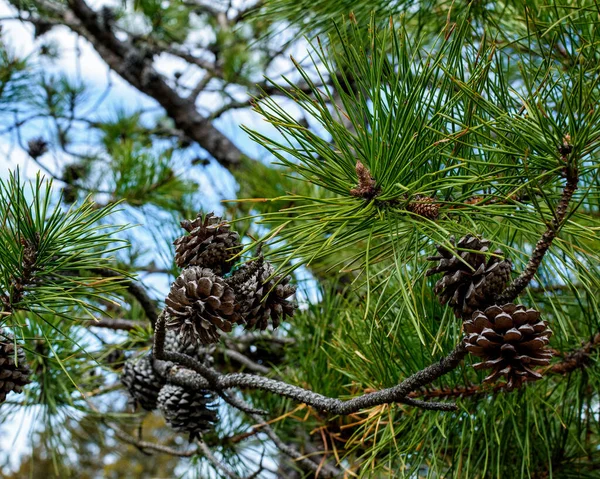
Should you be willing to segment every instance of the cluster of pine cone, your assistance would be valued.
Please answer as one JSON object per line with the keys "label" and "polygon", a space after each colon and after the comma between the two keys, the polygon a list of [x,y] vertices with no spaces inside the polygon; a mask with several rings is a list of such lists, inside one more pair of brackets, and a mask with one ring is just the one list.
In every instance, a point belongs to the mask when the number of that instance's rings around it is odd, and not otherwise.
{"label": "cluster of pine cone", "polygon": [[485,378],[484,382],[493,382],[503,376],[506,380],[506,390],[520,387],[524,382],[539,380],[543,376],[533,367],[549,365],[551,354],[546,346],[552,333],[546,322],[540,320],[540,313],[534,309],[528,309],[524,306],[511,303],[502,305],[496,304],[496,299],[504,289],[511,276],[512,264],[509,259],[503,258],[502,250],[489,251],[490,242],[468,234],[456,243],[454,238],[449,239],[453,249],[437,245],[438,255],[427,258],[439,264],[425,272],[427,276],[443,273],[443,277],[436,282],[434,290],[441,304],[447,304],[453,308],[455,315],[463,320],[466,348],[472,354],[483,360],[474,365],[475,369],[490,369],[491,373]]}
{"label": "cluster of pine cone", "polygon": [[[176,430],[180,432],[189,434],[190,441],[211,430],[217,421],[216,396],[215,392],[204,390],[188,390],[181,386],[169,383],[154,367],[154,360],[151,352],[128,359],[124,365],[121,380],[128,390],[134,406],[138,405],[147,411],[160,410],[168,424]],[[172,331],[167,331],[164,348],[168,351],[183,353],[209,366],[212,359],[202,349],[190,344],[185,344],[180,341],[178,335]]]}
{"label": "cluster of pine cone", "polygon": [[[275,328],[283,318],[293,315],[296,305],[293,299],[295,287],[289,284],[290,277],[276,276],[274,267],[259,255],[258,259],[236,267],[235,262],[242,249],[239,234],[231,230],[229,224],[210,213],[204,216],[199,214],[195,220],[180,223],[187,233],[174,242],[176,249],[175,262],[183,271],[174,282],[166,299],[167,327],[165,350],[183,353],[208,365],[212,359],[202,346],[218,342],[222,332],[230,332],[235,324],[241,324],[247,329],[266,329],[270,321]],[[168,423],[176,430],[190,434],[190,440],[213,428],[217,418],[215,392],[204,390],[192,390],[170,383],[156,371],[151,351],[145,355],[129,359],[124,366],[121,379],[136,404],[149,411],[159,408]]]}
{"label": "cluster of pine cone", "polygon": [[26,360],[25,353],[21,347],[15,344],[13,337],[4,333],[0,329],[0,405],[6,400],[6,396],[11,392],[22,393],[22,388],[30,382],[30,370]]}
{"label": "cluster of pine cone", "polygon": [[236,258],[242,249],[238,233],[231,231],[228,223],[210,213],[205,216],[200,215],[193,221],[185,221],[180,224],[189,233],[175,240],[176,253],[175,260],[179,267],[184,268],[181,274],[172,285],[166,301],[166,309],[168,316],[167,326],[179,332],[185,342],[209,344],[218,342],[221,332],[230,332],[235,324],[242,324],[247,329],[266,329],[270,319],[275,329],[286,316],[292,316],[296,307],[292,298],[296,288],[289,284],[291,278],[275,275],[273,266],[260,257],[233,270]]}

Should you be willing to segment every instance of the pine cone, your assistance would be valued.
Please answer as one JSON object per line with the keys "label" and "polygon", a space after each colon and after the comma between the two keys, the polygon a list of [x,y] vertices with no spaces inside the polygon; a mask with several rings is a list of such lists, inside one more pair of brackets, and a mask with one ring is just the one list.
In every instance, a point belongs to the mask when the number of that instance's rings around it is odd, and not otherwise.
{"label": "pine cone", "polygon": [[177,330],[185,343],[196,342],[207,344],[218,342],[220,335],[219,331],[230,332],[237,318],[234,306],[235,295],[233,290],[220,277],[215,275],[210,269],[192,266],[185,269],[172,285],[169,295],[165,300],[169,316],[168,327]]}
{"label": "pine cone", "polygon": [[464,322],[464,329],[466,333],[466,348],[470,353],[483,359],[483,361],[474,365],[475,369],[492,369],[492,373],[485,378],[484,382],[493,382],[501,376],[507,379],[506,388],[510,390],[520,387],[524,381],[533,381],[541,379],[542,375],[530,368],[549,364],[552,354],[546,347],[552,333],[546,322],[540,320],[540,313],[533,309],[526,309],[525,306],[509,303],[501,307],[496,305],[488,307],[485,311],[478,311],[474,312],[471,319]]}
{"label": "pine cone", "polygon": [[0,330],[0,405],[6,400],[6,396],[12,391],[18,393],[22,392],[24,386],[32,381],[29,378],[30,370],[26,360],[25,353],[22,348],[15,344],[13,338],[8,335],[3,335]]}
{"label": "pine cone", "polygon": [[168,424],[177,431],[189,433],[190,442],[205,432],[209,431],[213,428],[217,418],[217,412],[213,404],[216,398],[215,394],[209,391],[202,390],[194,391],[189,391],[178,385],[167,384],[161,389],[158,399],[158,406]]}
{"label": "pine cone", "polygon": [[185,342],[181,335],[176,331],[167,329],[165,338],[164,349],[167,351],[172,351],[181,353],[191,357],[205,364],[210,364],[214,362],[213,358],[206,349],[200,346],[195,342]]}
{"label": "pine cone", "polygon": [[242,250],[238,233],[230,231],[230,225],[212,213],[208,213],[204,218],[199,214],[196,219],[191,222],[182,220],[181,225],[189,234],[176,239],[174,243],[176,250],[175,261],[179,267],[196,266],[212,269],[216,274],[221,275],[230,271],[232,267],[231,259]]}
{"label": "pine cone", "polygon": [[481,240],[471,235],[466,235],[456,245],[454,237],[449,238],[454,247],[454,252],[442,246],[436,246],[440,255],[426,258],[430,261],[439,261],[438,265],[426,271],[427,276],[443,272],[443,276],[436,284],[434,290],[441,304],[448,304],[453,307],[457,317],[469,318],[475,309],[482,309],[493,303],[495,298],[503,289],[510,277],[512,266],[511,260],[498,258],[502,254],[502,250],[496,250],[493,256],[487,257],[490,242],[486,240]]}
{"label": "pine cone", "polygon": [[[165,385],[165,380],[154,370],[153,365],[152,350],[144,355],[129,359],[124,364],[121,379],[122,383],[126,386],[134,402],[138,404],[144,409],[150,411],[156,409],[158,395],[161,389]],[[196,344],[186,344],[175,331],[166,331],[164,347],[166,351],[178,352],[189,356],[206,364],[214,361],[202,348],[198,348]],[[116,350],[112,352],[123,352],[120,350]],[[113,360],[108,362],[112,364]]]}
{"label": "pine cone", "polygon": [[29,140],[28,145],[28,152],[31,157],[35,159],[43,155],[48,151],[47,142],[42,138],[40,137]]}
{"label": "pine cone", "polygon": [[158,375],[153,368],[153,362],[152,353],[150,352],[144,355],[129,359],[125,362],[121,378],[121,382],[126,386],[134,402],[138,404],[145,410],[149,411],[156,410],[158,394],[166,381]]}
{"label": "pine cone", "polygon": [[272,277],[275,270],[272,265],[261,258],[245,265],[236,272],[228,282],[236,293],[236,307],[244,322],[246,329],[266,329],[270,318],[274,328],[278,327],[282,319],[293,316],[296,306],[295,302],[290,297],[294,295],[296,288],[289,284],[291,277],[282,278],[279,274]]}
{"label": "pine cone", "polygon": [[413,201],[409,202],[406,208],[408,211],[420,216],[431,220],[435,220],[438,218],[440,206],[436,203],[435,199],[427,196],[416,195]]}

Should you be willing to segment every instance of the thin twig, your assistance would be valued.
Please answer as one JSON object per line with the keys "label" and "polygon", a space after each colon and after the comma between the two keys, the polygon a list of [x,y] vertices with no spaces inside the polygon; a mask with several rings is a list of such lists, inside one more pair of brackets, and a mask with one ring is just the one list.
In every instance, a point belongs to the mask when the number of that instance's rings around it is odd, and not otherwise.
{"label": "thin twig", "polygon": [[591,351],[600,347],[600,333],[597,333],[591,340],[587,342],[580,348],[567,354],[562,361],[552,366],[549,371],[556,374],[567,374],[579,369],[584,368],[589,363]]}
{"label": "thin twig", "polygon": [[181,457],[190,457],[198,454],[199,451],[196,449],[188,451],[179,451],[170,447],[159,444],[138,440],[115,425],[114,424],[106,423],[115,433],[118,438],[125,442],[135,446],[142,451],[150,450],[167,454],[172,456]]}
{"label": "thin twig", "polygon": [[95,327],[108,329],[129,331],[143,324],[138,321],[130,320],[126,319],[112,318],[103,318],[96,321],[87,321],[83,324],[90,327]]}
{"label": "thin twig", "polygon": [[320,476],[325,478],[332,477],[338,477],[343,473],[327,462],[322,466],[316,463],[303,455],[293,447],[283,442],[271,427],[271,426],[263,422],[259,416],[253,416],[253,419],[259,423],[263,431],[271,440],[279,450],[290,457],[301,466],[316,472],[320,470]]}
{"label": "thin twig", "polygon": [[[158,317],[158,312],[155,301],[151,299],[144,287],[133,280],[123,277],[125,279],[124,284],[127,289],[128,293],[132,295],[139,303],[153,327],[154,327]],[[118,277],[122,275],[112,270],[104,268],[99,268],[94,271],[104,277]]]}
{"label": "thin twig", "polygon": [[243,354],[239,352],[228,348],[223,350],[224,355],[225,355],[237,362],[241,364],[252,371],[263,374],[267,374],[271,372],[270,368],[264,366],[253,361]]}
{"label": "thin twig", "polygon": [[204,456],[213,466],[227,477],[231,479],[241,479],[240,477],[221,463],[212,452],[206,443],[202,441],[198,441],[199,448],[202,452]]}

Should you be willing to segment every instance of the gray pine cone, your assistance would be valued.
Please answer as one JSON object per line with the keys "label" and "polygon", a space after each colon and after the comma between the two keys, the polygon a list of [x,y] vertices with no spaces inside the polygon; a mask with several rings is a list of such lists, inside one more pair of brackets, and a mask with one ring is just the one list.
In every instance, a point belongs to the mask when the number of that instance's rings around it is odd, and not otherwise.
{"label": "gray pine cone", "polygon": [[178,385],[166,384],[161,390],[158,396],[158,406],[168,424],[177,431],[189,434],[190,442],[202,434],[211,430],[217,420],[217,412],[214,403],[216,397],[214,393],[207,390],[189,391]]}
{"label": "gray pine cone", "polygon": [[218,342],[220,335],[220,331],[230,332],[238,317],[235,312],[235,298],[234,291],[226,284],[222,278],[216,275],[209,269],[192,266],[185,269],[172,285],[168,296],[165,300],[169,317],[167,324],[168,328],[178,331],[185,343],[194,343],[209,344]]}
{"label": "gray pine cone", "polygon": [[158,395],[165,382],[155,371],[152,365],[153,361],[151,351],[144,355],[132,358],[126,361],[124,365],[121,381],[126,387],[135,404],[139,404],[144,410],[151,411],[156,409]]}
{"label": "gray pine cone", "polygon": [[11,335],[3,335],[0,330],[0,405],[6,400],[6,396],[11,392],[21,393],[24,386],[30,383],[30,370],[26,360],[25,353],[22,348],[15,344]]}
{"label": "gray pine cone", "polygon": [[[139,404],[144,409],[150,411],[156,409],[158,395],[161,389],[165,385],[165,380],[154,370],[153,365],[152,350],[143,355],[128,359],[124,364],[121,377],[121,381],[127,388],[135,404]],[[195,344],[185,344],[175,331],[166,331],[164,347],[166,351],[178,352],[189,356],[206,364],[210,364],[213,360],[207,351]]]}
{"label": "gray pine cone", "polygon": [[175,260],[178,266],[182,268],[189,266],[198,266],[212,269],[216,274],[221,275],[230,271],[232,267],[231,259],[242,250],[238,233],[231,231],[228,223],[212,213],[208,213],[204,218],[200,213],[194,221],[182,221],[181,226],[189,233],[175,240],[174,244],[176,248]]}
{"label": "gray pine cone", "polygon": [[295,286],[289,284],[291,276],[283,277],[279,275],[272,276],[275,270],[271,264],[261,258],[245,265],[236,272],[228,282],[236,292],[236,307],[247,329],[266,329],[270,318],[274,329],[277,328],[282,320],[293,315],[297,306],[292,297],[296,290]]}
{"label": "gray pine cone", "polygon": [[476,309],[483,309],[493,303],[495,298],[502,290],[510,278],[512,267],[510,260],[500,258],[502,250],[496,250],[493,255],[489,255],[489,241],[477,238],[468,234],[456,243],[453,236],[450,240],[454,247],[454,252],[442,246],[436,246],[439,255],[427,258],[430,261],[438,261],[438,265],[426,272],[427,277],[439,273],[444,273],[442,278],[437,281],[434,290],[441,304],[448,304],[452,306],[457,317],[469,318]]}
{"label": "gray pine cone", "polygon": [[164,347],[166,351],[172,351],[181,353],[191,357],[208,365],[212,364],[214,360],[207,348],[200,345],[196,342],[185,342],[179,333],[174,330],[167,330],[166,333]]}

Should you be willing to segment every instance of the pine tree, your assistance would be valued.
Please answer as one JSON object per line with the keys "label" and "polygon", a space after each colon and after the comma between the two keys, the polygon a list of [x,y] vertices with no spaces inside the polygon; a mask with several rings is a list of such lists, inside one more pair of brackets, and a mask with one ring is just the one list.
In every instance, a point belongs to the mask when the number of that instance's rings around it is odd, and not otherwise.
{"label": "pine tree", "polygon": [[[594,478],[600,469],[598,404],[600,332],[600,169],[600,35],[596,2],[534,0],[497,2],[290,0],[231,2],[134,0],[107,7],[83,0],[11,2],[13,15],[30,26],[36,41],[34,53],[22,58],[9,28],[0,45],[0,132],[40,173],[13,167],[0,183],[0,423],[8,424],[22,413],[36,412],[30,460],[19,472],[62,477],[82,468],[118,477],[107,458],[134,463],[140,478],[154,474],[135,451],[160,457],[161,473],[194,477],[263,477]],[[64,27],[89,44],[115,76],[102,92],[60,70],[61,45],[53,34]],[[157,108],[102,110],[117,81],[139,91]],[[165,69],[166,57],[175,58],[182,69]],[[244,132],[223,127],[242,118]],[[90,437],[103,457],[90,458]]]}

